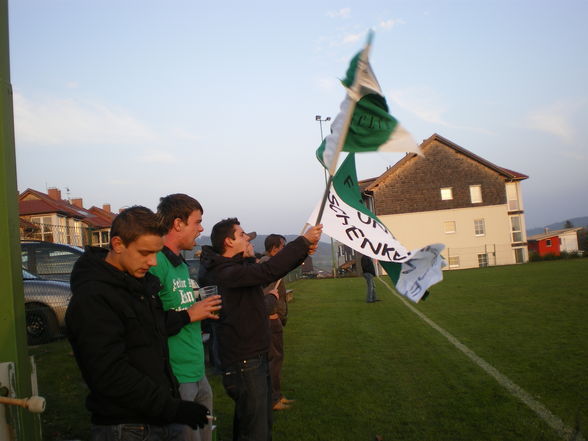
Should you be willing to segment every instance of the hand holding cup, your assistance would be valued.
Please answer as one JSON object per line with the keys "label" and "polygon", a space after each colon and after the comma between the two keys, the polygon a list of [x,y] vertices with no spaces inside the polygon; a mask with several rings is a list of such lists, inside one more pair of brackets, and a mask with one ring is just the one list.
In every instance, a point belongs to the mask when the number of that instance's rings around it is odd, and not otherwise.
{"label": "hand holding cup", "polygon": [[198,289],[198,292],[202,301],[195,302],[188,310],[191,322],[204,320],[208,318],[215,319],[219,319],[218,312],[221,308],[221,296],[219,295],[217,286],[209,286]]}

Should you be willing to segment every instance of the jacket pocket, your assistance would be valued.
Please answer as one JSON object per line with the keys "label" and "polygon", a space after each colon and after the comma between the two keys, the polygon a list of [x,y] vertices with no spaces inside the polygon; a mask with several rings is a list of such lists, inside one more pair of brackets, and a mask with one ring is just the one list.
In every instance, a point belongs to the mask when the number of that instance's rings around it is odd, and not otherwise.
{"label": "jacket pocket", "polygon": [[137,315],[130,311],[126,311],[124,315],[124,319],[126,323],[126,330],[125,341],[128,348],[142,347],[150,345],[154,338],[153,333],[150,328],[141,323]]}

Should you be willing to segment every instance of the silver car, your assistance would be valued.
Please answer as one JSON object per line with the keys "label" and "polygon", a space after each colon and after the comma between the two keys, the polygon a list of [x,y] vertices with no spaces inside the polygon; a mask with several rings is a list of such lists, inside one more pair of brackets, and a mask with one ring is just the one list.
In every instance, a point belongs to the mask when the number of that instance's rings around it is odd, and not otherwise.
{"label": "silver car", "polygon": [[23,284],[25,304],[27,337],[29,345],[35,345],[48,342],[61,335],[65,325],[64,319],[66,310],[72,295],[69,282],[46,280],[39,277],[23,269]]}
{"label": "silver car", "polygon": [[84,252],[83,248],[71,245],[39,241],[21,241],[22,264],[24,269],[45,279],[65,281],[68,282],[74,265],[77,260]]}

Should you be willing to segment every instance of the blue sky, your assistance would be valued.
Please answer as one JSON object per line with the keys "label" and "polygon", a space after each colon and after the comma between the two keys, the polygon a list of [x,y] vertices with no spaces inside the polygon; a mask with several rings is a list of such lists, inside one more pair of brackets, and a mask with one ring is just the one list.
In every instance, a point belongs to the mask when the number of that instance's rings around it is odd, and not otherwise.
{"label": "blue sky", "polygon": [[[18,189],[60,187],[64,196],[83,197],[85,207],[110,203],[114,209],[139,203],[155,209],[160,196],[176,192],[190,193],[204,205],[205,235],[220,218],[238,216],[247,231],[298,233],[324,190],[324,176],[313,154],[321,140],[316,115],[335,117],[345,93],[337,80],[342,77],[352,56],[363,46],[368,28],[376,30],[371,62],[392,112],[419,142],[436,132],[495,164],[529,175],[522,188],[528,228],[588,214],[588,25],[588,2],[584,0],[542,1],[392,1],[204,2],[192,0],[14,0],[9,3],[12,83],[14,92]],[[377,176],[402,156],[375,152],[358,158],[359,179]]]}

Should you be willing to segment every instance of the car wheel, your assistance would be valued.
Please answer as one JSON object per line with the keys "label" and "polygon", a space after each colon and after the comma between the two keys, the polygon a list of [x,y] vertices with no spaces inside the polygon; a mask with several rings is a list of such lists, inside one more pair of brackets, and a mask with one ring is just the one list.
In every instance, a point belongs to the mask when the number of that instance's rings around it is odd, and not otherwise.
{"label": "car wheel", "polygon": [[36,345],[48,342],[56,336],[58,329],[58,324],[55,316],[53,312],[48,306],[36,303],[30,303],[25,305],[26,315],[26,325],[28,344],[31,345]]}

